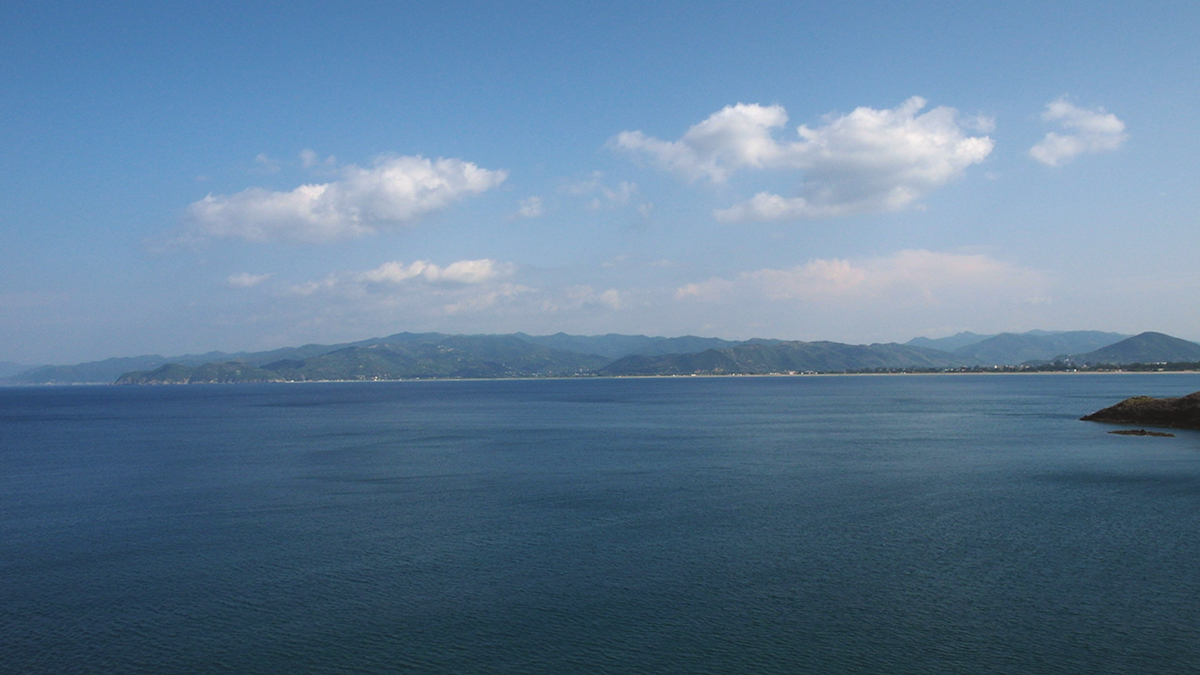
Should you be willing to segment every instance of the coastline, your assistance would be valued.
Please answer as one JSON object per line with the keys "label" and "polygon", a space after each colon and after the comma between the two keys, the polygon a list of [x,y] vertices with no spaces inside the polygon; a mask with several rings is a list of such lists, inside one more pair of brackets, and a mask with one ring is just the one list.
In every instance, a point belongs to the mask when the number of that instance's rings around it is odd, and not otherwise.
{"label": "coastline", "polygon": [[825,377],[970,376],[1037,376],[1138,375],[1187,375],[1200,373],[1200,369],[1186,370],[1039,370],[1020,370],[941,371],[935,372],[841,372],[781,373],[705,373],[681,374],[552,376],[535,377],[455,378],[433,378],[297,380],[287,380],[248,382],[189,382],[118,384],[114,382],[0,383],[0,389],[9,388],[130,386],[140,387],[200,386],[205,385],[224,386],[266,384],[382,383],[413,382],[479,382],[502,381],[672,379],[707,378],[802,378]]}

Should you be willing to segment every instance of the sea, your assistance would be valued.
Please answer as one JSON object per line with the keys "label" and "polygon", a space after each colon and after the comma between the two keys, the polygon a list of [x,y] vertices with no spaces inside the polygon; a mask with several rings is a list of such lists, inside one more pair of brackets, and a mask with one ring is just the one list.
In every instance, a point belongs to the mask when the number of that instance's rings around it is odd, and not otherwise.
{"label": "sea", "polygon": [[1200,390],[1200,374],[999,374],[951,375],[725,377],[0,388],[0,673],[757,673],[885,674],[1200,673],[1200,431],[1175,430],[1174,438],[1121,436],[1078,417],[1133,395],[1177,396]]}

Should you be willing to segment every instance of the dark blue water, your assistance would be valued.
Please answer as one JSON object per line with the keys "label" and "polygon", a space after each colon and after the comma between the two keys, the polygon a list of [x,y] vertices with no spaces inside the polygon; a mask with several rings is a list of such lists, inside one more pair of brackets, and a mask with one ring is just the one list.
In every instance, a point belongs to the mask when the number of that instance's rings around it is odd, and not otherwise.
{"label": "dark blue water", "polygon": [[0,671],[17,673],[1192,673],[1200,671],[1200,433],[1182,431],[1174,438],[1120,437],[1075,418],[1132,394],[1178,395],[1200,390],[1199,375],[1000,376],[725,378],[0,389]]}

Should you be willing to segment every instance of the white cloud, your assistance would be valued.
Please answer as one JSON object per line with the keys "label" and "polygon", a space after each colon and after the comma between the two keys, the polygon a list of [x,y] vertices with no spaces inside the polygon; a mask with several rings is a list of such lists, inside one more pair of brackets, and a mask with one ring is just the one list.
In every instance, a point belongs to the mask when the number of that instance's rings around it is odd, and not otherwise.
{"label": "white cloud", "polygon": [[597,298],[600,304],[614,310],[620,310],[624,305],[624,301],[620,292],[615,289],[609,289],[599,294]]}
{"label": "white cloud", "polygon": [[511,301],[519,296],[534,290],[522,285],[509,283],[498,284],[498,285],[484,293],[469,295],[460,299],[455,302],[442,305],[440,309],[443,314],[452,315],[483,310],[494,306],[503,301]]}
{"label": "white cloud", "polygon": [[797,128],[800,141],[776,142],[772,131],[783,127],[788,118],[783,107],[748,104],[729,106],[688,130],[679,141],[663,141],[636,131],[619,133],[609,145],[650,159],[659,167],[682,175],[691,181],[704,178],[719,184],[740,169],[785,170],[804,171],[798,197],[788,198],[762,191],[752,199],[714,214],[723,221],[770,220],[823,217],[904,209],[930,191],[961,175],[970,165],[982,162],[995,146],[988,136],[968,136],[963,129],[986,130],[994,126],[990,119],[976,118],[960,124],[956,109],[941,106],[918,115],[927,102],[915,96],[894,109],[879,110],[861,106],[845,116],[827,116],[822,125],[812,129],[804,124]]}
{"label": "white cloud", "polygon": [[537,196],[532,196],[519,202],[519,209],[517,213],[518,217],[532,218],[541,216],[543,213],[543,203],[541,198]]}
{"label": "white cloud", "polygon": [[317,311],[362,318],[373,317],[403,316],[407,320],[428,320],[456,315],[466,315],[493,307],[500,309],[511,304],[517,298],[536,290],[523,285],[504,280],[516,271],[515,265],[487,259],[458,261],[442,267],[427,261],[417,261],[407,264],[395,261],[385,263],[376,268],[361,272],[343,272],[294,286],[284,294],[303,302]]}
{"label": "white cloud", "polygon": [[499,263],[490,259],[456,261],[443,268],[428,261],[417,261],[407,265],[397,261],[388,262],[375,269],[356,275],[355,279],[360,282],[381,283],[401,283],[415,278],[429,283],[478,284],[513,274],[514,266],[506,263]]}
{"label": "white cloud", "polygon": [[1095,110],[1080,109],[1072,104],[1063,96],[1048,104],[1042,115],[1043,121],[1055,123],[1072,133],[1064,134],[1049,132],[1041,142],[1031,148],[1028,154],[1036,160],[1051,167],[1061,166],[1081,154],[1118,150],[1129,137],[1125,132],[1125,124],[1114,115],[1100,107]]}
{"label": "white cloud", "polygon": [[622,182],[615,186],[609,186],[603,182],[603,172],[595,171],[589,180],[576,182],[566,186],[562,189],[570,194],[586,197],[592,197],[587,204],[589,209],[595,210],[605,207],[614,208],[628,205],[633,195],[637,194],[638,188],[637,183],[627,182]]}
{"label": "white cloud", "polygon": [[1011,298],[1020,302],[1043,302],[1045,280],[1036,271],[1011,265],[982,254],[943,253],[924,250],[903,250],[891,255],[852,262],[844,259],[820,259],[785,269],[764,269],[742,273],[731,279],[716,277],[703,282],[688,284],[677,289],[676,297],[682,299],[721,300],[736,295],[746,295],[778,300],[796,300],[811,303],[887,303],[893,305],[936,305],[974,295],[982,291]]}
{"label": "white cloud", "polygon": [[[862,204],[824,204],[811,202],[805,197],[786,198],[769,192],[760,192],[750,199],[728,208],[715,211],[714,216],[723,222],[771,221],[791,219],[836,217],[861,211]],[[917,196],[910,191],[898,190],[891,196],[892,210],[901,208]]]}
{"label": "white cloud", "polygon": [[232,274],[226,279],[226,283],[230,286],[236,288],[248,288],[256,286],[267,280],[271,276],[269,273],[256,275],[248,273],[241,273],[239,274]]}
{"label": "white cloud", "polygon": [[638,190],[637,184],[623,181],[614,188],[609,188],[601,185],[601,194],[603,201],[599,198],[594,199],[590,205],[592,209],[597,209],[604,205],[615,206],[624,206],[628,204],[632,195],[636,194]]}
{"label": "white cloud", "polygon": [[485,285],[513,275],[517,269],[515,265],[487,259],[457,261],[443,267],[426,260],[415,261],[408,264],[398,261],[387,262],[371,270],[327,275],[324,279],[310,281],[291,287],[289,294],[307,296],[320,292],[335,291],[343,293],[361,294],[375,292],[386,292],[395,287],[417,284],[433,287],[436,292],[450,292],[460,288]]}
{"label": "white cloud", "polygon": [[543,313],[549,313],[576,312],[582,310],[620,310],[627,306],[626,294],[616,289],[609,289],[599,292],[589,285],[566,286],[550,293],[544,293],[536,311]]}
{"label": "white cloud", "polygon": [[343,285],[342,281],[337,275],[331,274],[320,280],[313,280],[294,286],[290,288],[288,294],[300,296],[308,296],[313,295],[319,292],[337,288]]}
{"label": "white cloud", "polygon": [[978,332],[999,332],[1058,321],[1067,308],[1055,300],[1057,281],[1050,275],[976,251],[901,250],[873,257],[815,259],[801,264],[727,274],[673,287],[673,300],[656,304],[652,317],[672,317],[675,323],[713,334],[748,337],[759,336],[849,342],[906,340],[937,326],[955,326]]}
{"label": "white cloud", "polygon": [[785,150],[772,137],[771,130],[783,126],[788,119],[785,110],[779,104],[767,107],[756,104],[738,104],[725,108],[690,128],[679,141],[663,141],[646,135],[640,131],[624,131],[610,141],[613,146],[627,151],[649,155],[660,167],[683,175],[691,180],[706,178],[714,182],[724,182],[732,172],[744,167],[762,168],[777,162]]}
{"label": "white cloud", "polygon": [[236,238],[257,242],[284,241],[324,242],[360,236],[412,222],[430,213],[442,210],[457,200],[492,189],[505,180],[507,172],[488,170],[458,159],[431,160],[418,156],[381,157],[370,169],[349,165],[341,170],[341,179],[330,183],[303,185],[289,192],[274,192],[254,187],[232,195],[210,195],[188,206],[188,215],[194,234],[203,237]]}

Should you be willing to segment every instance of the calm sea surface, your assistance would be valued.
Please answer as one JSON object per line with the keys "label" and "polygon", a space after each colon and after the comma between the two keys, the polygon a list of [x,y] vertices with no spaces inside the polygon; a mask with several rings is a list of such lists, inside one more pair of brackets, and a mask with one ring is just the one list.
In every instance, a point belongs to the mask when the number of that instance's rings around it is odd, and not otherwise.
{"label": "calm sea surface", "polygon": [[0,389],[0,671],[15,673],[1180,673],[1200,673],[1200,432],[1179,431],[1175,438],[1122,437],[1075,418],[1133,394],[1180,395],[1200,390],[1200,375],[997,375],[583,380]]}

